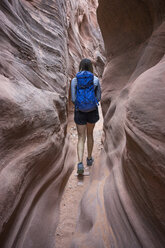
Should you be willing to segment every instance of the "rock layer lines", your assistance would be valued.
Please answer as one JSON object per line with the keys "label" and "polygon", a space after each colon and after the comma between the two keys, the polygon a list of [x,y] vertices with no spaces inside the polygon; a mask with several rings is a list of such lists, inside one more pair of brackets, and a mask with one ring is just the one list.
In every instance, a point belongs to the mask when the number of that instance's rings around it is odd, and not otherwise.
{"label": "rock layer lines", "polygon": [[102,87],[102,106],[104,117],[104,130],[105,134],[104,147],[100,161],[100,166],[94,169],[92,182],[82,201],[81,208],[81,214],[78,223],[77,232],[73,241],[72,247],[99,247],[123,247],[127,248],[130,247],[137,248],[144,247],[163,248],[165,243],[165,144],[165,56],[165,24],[164,19],[165,9],[165,5],[164,1],[142,1],[100,0],[98,10],[98,19],[104,40],[105,44],[107,63],[103,76]]}
{"label": "rock layer lines", "polygon": [[12,247],[54,247],[54,235],[57,224],[58,216],[58,207],[63,187],[72,168],[74,161],[70,162],[70,156],[73,157],[73,152],[68,146],[68,141],[66,137],[67,114],[66,110],[67,94],[67,77],[68,59],[66,21],[66,6],[65,1],[22,1],[24,0],[11,1],[3,0],[0,4],[0,59],[1,63],[0,70],[0,98],[1,106],[0,115],[1,131],[0,140],[1,144],[0,153],[0,196],[1,200],[0,205],[0,241],[1,247],[7,248]]}

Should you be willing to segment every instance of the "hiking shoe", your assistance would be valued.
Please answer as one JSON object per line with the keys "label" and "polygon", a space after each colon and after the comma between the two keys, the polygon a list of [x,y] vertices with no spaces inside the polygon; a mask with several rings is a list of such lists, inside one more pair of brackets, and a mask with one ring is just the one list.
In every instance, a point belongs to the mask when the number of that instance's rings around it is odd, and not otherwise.
{"label": "hiking shoe", "polygon": [[82,175],[84,172],[84,167],[82,162],[80,162],[79,164],[78,162],[77,169],[77,173],[78,175]]}
{"label": "hiking shoe", "polygon": [[92,166],[94,159],[91,157],[89,160],[87,156],[87,166]]}

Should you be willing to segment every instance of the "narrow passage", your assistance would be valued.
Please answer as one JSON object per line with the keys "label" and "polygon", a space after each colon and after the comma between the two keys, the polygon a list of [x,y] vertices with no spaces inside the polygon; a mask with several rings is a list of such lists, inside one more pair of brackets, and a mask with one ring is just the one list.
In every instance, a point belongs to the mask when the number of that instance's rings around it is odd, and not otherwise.
{"label": "narrow passage", "polygon": [[[85,170],[86,174],[89,174],[89,176],[83,176],[83,178],[76,177],[77,165],[75,163],[75,167],[68,181],[61,201],[60,208],[60,218],[58,226],[56,232],[56,248],[69,248],[74,234],[79,213],[78,212],[79,204],[83,195],[89,184],[90,180],[90,176],[94,167],[98,162],[98,161],[102,147],[101,139],[102,135],[103,120],[102,115],[101,108],[99,105],[99,110],[100,120],[96,123],[94,131],[94,146],[93,150],[94,164],[92,167],[86,167],[87,147],[85,146],[84,162]],[[77,151],[77,133],[76,126],[73,120],[73,113],[70,113],[68,126],[67,131],[70,136],[70,141],[74,146]]]}

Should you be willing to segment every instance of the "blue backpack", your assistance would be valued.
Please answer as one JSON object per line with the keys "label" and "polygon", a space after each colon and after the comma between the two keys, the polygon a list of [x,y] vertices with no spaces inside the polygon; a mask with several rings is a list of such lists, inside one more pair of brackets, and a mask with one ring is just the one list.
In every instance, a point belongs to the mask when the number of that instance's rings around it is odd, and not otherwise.
{"label": "blue backpack", "polygon": [[94,74],[88,71],[81,71],[76,74],[77,80],[77,88],[75,105],[77,109],[83,112],[89,112],[97,108],[98,102],[95,96],[94,85]]}

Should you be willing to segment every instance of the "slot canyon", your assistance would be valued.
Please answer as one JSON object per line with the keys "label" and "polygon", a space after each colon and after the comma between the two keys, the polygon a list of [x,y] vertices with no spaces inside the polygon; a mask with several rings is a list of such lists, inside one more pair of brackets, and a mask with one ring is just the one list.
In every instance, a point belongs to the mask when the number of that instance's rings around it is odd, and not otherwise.
{"label": "slot canyon", "polygon": [[[0,248],[165,248],[165,243],[165,0],[98,0],[0,0],[0,147]],[[100,122],[96,124],[94,154],[95,161],[87,176],[81,181],[75,174],[77,162],[76,146],[77,140],[77,134],[73,117],[74,107],[71,102],[70,85],[72,79],[78,71],[80,61],[84,58],[90,58],[94,67],[94,74],[99,77],[102,91],[101,103],[99,107],[100,115]],[[66,224],[68,218],[74,215],[74,219],[71,227]],[[72,228],[67,233],[66,228]]]}

